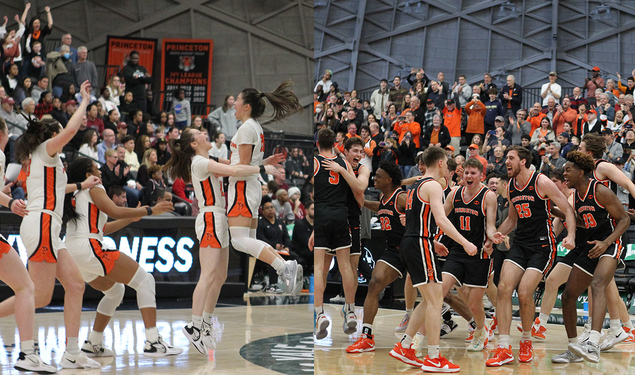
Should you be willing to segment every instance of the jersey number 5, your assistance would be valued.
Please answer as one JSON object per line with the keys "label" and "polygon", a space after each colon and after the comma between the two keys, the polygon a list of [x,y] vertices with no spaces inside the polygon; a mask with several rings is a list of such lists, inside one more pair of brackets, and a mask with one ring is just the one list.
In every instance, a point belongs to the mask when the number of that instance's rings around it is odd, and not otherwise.
{"label": "jersey number 5", "polygon": [[329,174],[329,183],[336,185],[339,183],[339,179],[340,177],[339,173],[332,171],[330,171]]}
{"label": "jersey number 5", "polygon": [[382,231],[387,231],[392,230],[390,222],[390,219],[387,217],[380,217],[380,219],[381,227]]}
{"label": "jersey number 5", "polygon": [[527,218],[531,217],[531,211],[529,207],[529,203],[524,203],[522,204],[516,204],[515,207],[517,211],[519,219],[520,218]]}

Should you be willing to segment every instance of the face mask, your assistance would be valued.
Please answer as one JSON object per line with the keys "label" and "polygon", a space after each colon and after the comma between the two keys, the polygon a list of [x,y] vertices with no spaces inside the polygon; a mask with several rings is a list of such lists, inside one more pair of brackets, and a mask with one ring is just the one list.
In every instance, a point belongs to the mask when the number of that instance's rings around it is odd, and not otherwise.
{"label": "face mask", "polygon": [[322,112],[322,108],[317,108],[315,109],[316,113],[321,113]]}
{"label": "face mask", "polygon": [[64,53],[64,55],[63,55],[65,59],[69,59],[70,57],[70,53]]}

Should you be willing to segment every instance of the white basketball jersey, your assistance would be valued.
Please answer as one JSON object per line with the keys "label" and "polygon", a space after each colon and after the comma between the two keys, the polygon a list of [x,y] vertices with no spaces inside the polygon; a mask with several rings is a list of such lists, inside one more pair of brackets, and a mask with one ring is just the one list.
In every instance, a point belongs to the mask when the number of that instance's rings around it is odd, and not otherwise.
{"label": "white basketball jersey", "polygon": [[[74,199],[75,209],[79,216],[76,222],[69,221],[67,225],[67,237],[85,237],[94,238],[103,241],[103,232],[105,224],[107,223],[108,217],[104,212],[100,211],[94,203],[90,195],[90,189],[85,189],[76,193]],[[94,187],[106,191],[103,185],[99,184]]]}
{"label": "white basketball jersey", "polygon": [[198,201],[199,210],[203,210],[207,207],[217,207],[225,211],[225,200],[221,185],[216,176],[208,171],[208,165],[210,160],[196,154],[192,159],[191,171],[192,183],[194,187],[195,195]]}
{"label": "white basketball jersey", "polygon": [[[246,144],[252,146],[252,155],[250,165],[257,166],[261,165],[263,161],[265,145],[263,129],[259,123],[253,119],[250,119],[241,125],[231,141],[231,165],[236,165],[240,163],[239,146]],[[257,173],[249,177],[230,177],[230,182],[235,181],[257,178]]]}
{"label": "white basketball jersey", "polygon": [[31,212],[39,212],[44,211],[56,214],[57,219],[61,221],[63,212],[63,208],[67,178],[62,162],[58,153],[51,158],[46,151],[46,145],[50,139],[41,144],[33,151],[30,164],[26,183],[28,188],[28,196],[27,209]]}

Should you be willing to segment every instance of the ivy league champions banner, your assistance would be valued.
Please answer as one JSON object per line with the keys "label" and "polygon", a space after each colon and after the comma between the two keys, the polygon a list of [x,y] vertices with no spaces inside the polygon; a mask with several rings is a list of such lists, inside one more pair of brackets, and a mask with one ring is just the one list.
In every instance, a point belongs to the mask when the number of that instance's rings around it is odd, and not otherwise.
{"label": "ivy league champions banner", "polygon": [[185,98],[190,101],[192,106],[201,105],[206,105],[210,102],[211,94],[211,87],[213,47],[213,40],[189,39],[163,39],[162,44],[163,56],[161,90],[164,94],[162,98],[163,110],[169,109],[173,98],[173,91],[178,88],[185,90]]}

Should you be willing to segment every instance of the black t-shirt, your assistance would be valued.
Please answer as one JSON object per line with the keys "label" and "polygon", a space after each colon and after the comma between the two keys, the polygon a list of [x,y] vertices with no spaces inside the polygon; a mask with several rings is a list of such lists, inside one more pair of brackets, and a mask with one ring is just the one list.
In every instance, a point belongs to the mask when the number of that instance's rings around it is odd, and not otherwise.
{"label": "black t-shirt", "polygon": [[257,239],[261,240],[267,243],[276,250],[276,245],[280,244],[284,247],[289,247],[291,243],[286,225],[279,219],[275,219],[273,225],[267,218],[260,218],[258,222],[257,235]]}

